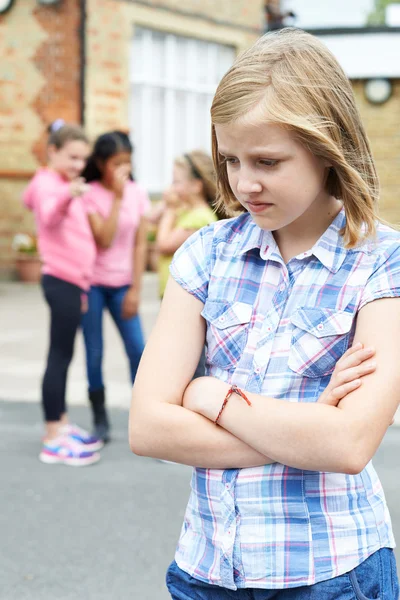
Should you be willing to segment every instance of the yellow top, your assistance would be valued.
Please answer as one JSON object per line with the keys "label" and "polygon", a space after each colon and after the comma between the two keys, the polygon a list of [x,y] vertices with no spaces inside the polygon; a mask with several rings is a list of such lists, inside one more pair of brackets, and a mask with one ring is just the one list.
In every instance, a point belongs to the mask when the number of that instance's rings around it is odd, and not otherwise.
{"label": "yellow top", "polygon": [[[189,230],[198,230],[207,225],[218,220],[218,219],[211,207],[199,207],[181,212],[178,217],[176,223],[177,228]],[[160,255],[158,263],[159,289],[161,299],[163,296],[169,275],[169,267],[173,257],[173,255]]]}

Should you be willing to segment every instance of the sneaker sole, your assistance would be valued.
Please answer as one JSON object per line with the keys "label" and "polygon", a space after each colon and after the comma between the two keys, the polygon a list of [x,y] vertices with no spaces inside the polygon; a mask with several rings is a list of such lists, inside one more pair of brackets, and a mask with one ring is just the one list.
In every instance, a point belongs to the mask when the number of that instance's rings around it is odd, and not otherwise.
{"label": "sneaker sole", "polygon": [[68,466],[73,466],[77,467],[84,466],[88,466],[97,462],[101,459],[99,454],[93,454],[92,456],[83,458],[69,458],[53,456],[42,452],[39,456],[39,460],[43,463],[48,464],[64,464]]}
{"label": "sneaker sole", "polygon": [[94,444],[82,444],[86,451],[91,452],[96,452],[100,450],[104,447],[104,442],[100,440]]}

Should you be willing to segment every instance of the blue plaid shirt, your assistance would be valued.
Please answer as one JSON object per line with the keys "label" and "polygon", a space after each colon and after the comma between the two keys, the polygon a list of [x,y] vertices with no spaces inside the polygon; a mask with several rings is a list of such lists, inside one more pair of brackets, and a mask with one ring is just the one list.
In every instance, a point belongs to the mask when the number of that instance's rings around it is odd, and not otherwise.
{"label": "blue plaid shirt", "polygon": [[[345,249],[339,232],[346,220],[343,209],[313,248],[285,264],[271,233],[260,229],[248,214],[211,225],[194,234],[176,254],[171,267],[171,274],[180,285],[204,304],[202,314],[207,323],[207,364],[208,374],[252,392],[292,402],[316,402],[328,382],[337,361],[351,343],[354,336],[356,315],[362,306],[379,298],[400,296],[400,234],[379,224],[377,238],[351,250]],[[391,524],[381,484],[371,462],[360,474],[352,475],[301,470],[275,463],[261,467],[228,470],[193,469],[190,497],[175,558],[179,567],[197,579],[233,590],[240,588],[280,589],[313,584],[338,576],[352,569],[381,547],[395,547]]]}

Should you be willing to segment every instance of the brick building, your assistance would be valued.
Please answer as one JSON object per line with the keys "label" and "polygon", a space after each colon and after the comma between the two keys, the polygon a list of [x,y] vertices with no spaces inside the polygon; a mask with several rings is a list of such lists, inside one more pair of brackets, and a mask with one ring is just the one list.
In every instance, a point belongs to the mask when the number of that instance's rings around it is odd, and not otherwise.
{"label": "brick building", "polygon": [[[3,149],[0,160],[0,277],[13,276],[14,257],[11,248],[12,236],[19,231],[29,231],[33,228],[32,217],[21,207],[20,194],[28,179],[45,158],[46,130],[49,123],[60,117],[69,122],[82,122],[91,138],[110,128],[130,129],[136,147],[135,168],[139,180],[154,194],[158,194],[168,182],[173,155],[195,147],[209,148],[209,107],[217,82],[236,54],[248,46],[263,32],[265,25],[264,0],[97,0],[45,0],[14,0],[9,10],[0,16],[0,51],[3,58],[0,68],[0,138]],[[400,217],[397,199],[398,174],[400,165],[400,141],[398,124],[400,113],[400,72],[391,75],[392,95],[385,104],[373,105],[365,99],[364,89],[365,77],[354,77],[354,86],[377,160],[382,183],[382,214],[394,222]],[[314,3],[305,0],[280,0],[282,8],[302,13]],[[295,24],[322,35],[327,33],[306,20]],[[279,6],[279,0],[268,2],[273,8]]]}
{"label": "brick building", "polygon": [[[259,36],[264,27],[263,0],[137,0],[54,0],[46,5],[38,0],[14,0],[8,11],[0,16],[0,52],[3,58],[0,70],[0,138],[3,150],[0,160],[0,276],[7,277],[13,274],[14,257],[11,248],[12,237],[18,231],[27,231],[33,228],[32,217],[21,207],[20,194],[28,179],[45,158],[46,129],[49,123],[60,117],[69,122],[83,122],[90,137],[112,128],[130,129],[137,147],[136,157],[138,176],[152,192],[160,191],[165,182],[173,153],[187,147],[207,145],[209,140],[205,138],[207,111],[216,83],[235,55]],[[154,111],[149,110],[149,102],[154,104]]]}

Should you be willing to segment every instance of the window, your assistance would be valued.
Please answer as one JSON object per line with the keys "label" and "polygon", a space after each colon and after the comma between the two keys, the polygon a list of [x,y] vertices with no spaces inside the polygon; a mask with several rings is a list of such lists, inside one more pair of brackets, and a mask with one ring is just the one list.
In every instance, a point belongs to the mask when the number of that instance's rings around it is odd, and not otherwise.
{"label": "window", "polygon": [[160,193],[170,182],[174,157],[186,151],[199,148],[211,152],[210,120],[209,112],[214,93],[220,79],[232,64],[236,53],[233,47],[191,38],[181,37],[171,34],[143,28],[136,28],[132,46],[130,79],[131,83],[130,126],[135,147],[135,171],[138,179],[151,193]]}

